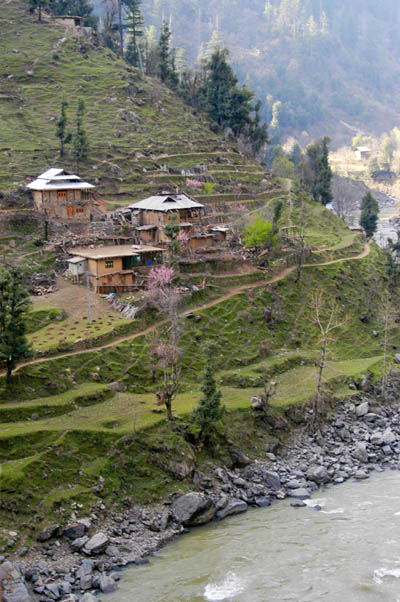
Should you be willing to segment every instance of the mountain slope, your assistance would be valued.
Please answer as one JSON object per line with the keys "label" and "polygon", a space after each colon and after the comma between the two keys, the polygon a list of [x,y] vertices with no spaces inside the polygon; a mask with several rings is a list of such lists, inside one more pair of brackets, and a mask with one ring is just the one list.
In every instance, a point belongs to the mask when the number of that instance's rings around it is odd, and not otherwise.
{"label": "mountain slope", "polygon": [[238,0],[234,2],[227,0],[181,0],[180,4],[165,0],[143,0],[146,23],[159,26],[162,17],[171,18],[175,45],[184,47],[188,61],[192,64],[205,51],[214,31],[219,28],[219,36],[230,50],[234,66],[242,81],[247,83],[266,104],[265,118],[271,120],[273,103],[281,102],[279,124],[284,133],[300,134],[305,130],[313,136],[327,133],[340,142],[353,134],[341,121],[374,134],[390,129],[399,121],[399,109],[393,101],[400,89],[400,73],[398,65],[400,50],[397,33],[400,17],[397,0],[386,0],[380,3],[358,0],[349,3],[342,0],[325,1],[315,0]]}
{"label": "mountain slope", "polygon": [[[59,141],[55,134],[62,98],[68,101],[69,128],[73,130],[78,98],[84,99],[86,107],[84,122],[90,145],[90,156],[80,167],[80,173],[87,179],[96,183],[111,206],[131,202],[168,186],[191,186],[190,176],[195,165],[204,164],[198,180],[210,180],[216,193],[240,193],[251,200],[255,194],[270,188],[270,182],[261,184],[265,176],[257,163],[249,160],[223,138],[210,131],[208,121],[203,117],[197,116],[170,91],[157,80],[143,77],[107,48],[103,47],[93,33],[62,26],[46,15],[43,23],[37,23],[36,16],[29,15],[26,4],[17,0],[2,6],[0,21],[0,37],[2,41],[2,71],[0,81],[0,191],[7,193],[26,183],[48,168],[55,165],[75,169],[70,145],[64,158],[59,158]],[[201,194],[203,185],[194,183]],[[239,176],[244,184],[238,185]]]}

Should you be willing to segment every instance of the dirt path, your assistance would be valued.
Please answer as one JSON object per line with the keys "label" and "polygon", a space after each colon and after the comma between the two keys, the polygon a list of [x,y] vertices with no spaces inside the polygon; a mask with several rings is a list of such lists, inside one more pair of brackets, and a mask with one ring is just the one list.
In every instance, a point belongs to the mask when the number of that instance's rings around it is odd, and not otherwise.
{"label": "dirt path", "polygon": [[[100,346],[87,349],[74,351],[49,357],[39,358],[26,362],[20,364],[15,368],[14,373],[20,369],[27,366],[67,357],[86,354],[103,350],[146,335],[168,322],[168,320],[162,320],[140,332],[115,339],[109,343]],[[287,268],[268,281],[264,280],[234,288],[224,295],[212,301],[192,309],[181,312],[180,317],[186,316],[194,312],[204,310],[219,304],[244,291],[253,289],[262,286],[273,284],[285,278],[296,269],[296,265]],[[349,261],[358,260],[362,259],[368,256],[370,252],[370,243],[366,242],[363,252],[358,255],[328,261],[316,264],[304,264],[304,267],[317,267]],[[0,375],[4,375],[6,371],[2,371]]]}

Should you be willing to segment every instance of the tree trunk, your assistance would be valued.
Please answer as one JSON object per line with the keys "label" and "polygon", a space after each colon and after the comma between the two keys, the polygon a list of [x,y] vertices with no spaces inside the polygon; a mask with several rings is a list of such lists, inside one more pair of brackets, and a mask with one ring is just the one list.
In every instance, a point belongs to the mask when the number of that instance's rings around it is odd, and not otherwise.
{"label": "tree trunk", "polygon": [[9,384],[11,380],[11,378],[13,367],[13,363],[11,359],[9,358],[8,357],[6,364],[7,369],[6,370],[6,383]]}
{"label": "tree trunk", "polygon": [[38,22],[41,22],[42,13],[41,12],[42,8],[40,3],[39,2],[38,9]]}
{"label": "tree trunk", "polygon": [[120,44],[120,53],[122,57],[124,56],[123,39],[122,19],[122,13],[121,0],[118,0],[118,16],[119,24]]}
{"label": "tree trunk", "polygon": [[168,422],[173,422],[174,420],[174,418],[172,412],[172,396],[168,394],[166,394],[165,400],[165,404],[167,412],[167,416]]}
{"label": "tree trunk", "polygon": [[326,338],[324,338],[321,353],[319,368],[317,383],[316,392],[313,411],[314,416],[313,417],[314,421],[316,421],[318,416],[319,410],[320,396],[320,392],[322,380],[322,376],[324,367],[326,354],[327,342]]}

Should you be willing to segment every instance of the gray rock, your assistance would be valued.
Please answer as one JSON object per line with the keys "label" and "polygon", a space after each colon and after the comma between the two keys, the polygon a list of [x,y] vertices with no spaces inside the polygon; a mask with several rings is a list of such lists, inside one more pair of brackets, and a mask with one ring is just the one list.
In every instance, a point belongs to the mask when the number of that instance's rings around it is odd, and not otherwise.
{"label": "gray rock", "polygon": [[109,542],[109,538],[102,532],[98,532],[92,537],[89,540],[85,545],[83,549],[85,553],[93,554],[97,554],[103,551],[107,546]]}
{"label": "gray rock", "polygon": [[398,353],[396,353],[394,357],[395,364],[396,363],[400,363],[400,354]]}
{"label": "gray rock", "polygon": [[367,400],[356,407],[355,410],[356,416],[360,418],[361,417],[365,416],[369,411],[369,404]]}
{"label": "gray rock", "polygon": [[99,589],[104,593],[110,593],[114,592],[117,588],[118,587],[116,583],[112,577],[103,574],[100,576],[99,585]]}
{"label": "gray rock", "polygon": [[356,479],[361,480],[369,478],[369,476],[367,472],[361,469],[360,469],[355,472],[354,477]]}
{"label": "gray rock", "polygon": [[92,585],[94,564],[91,560],[84,560],[76,572],[76,579],[79,580],[79,586],[81,590],[91,589]]}
{"label": "gray rock", "polygon": [[73,540],[70,544],[71,548],[75,551],[78,551],[82,549],[89,540],[89,538],[88,536],[84,536]]}
{"label": "gray rock", "polygon": [[293,500],[290,504],[291,507],[296,507],[294,508],[301,507],[306,507],[307,505],[305,502],[300,499]]}
{"label": "gray rock", "polygon": [[5,561],[0,566],[0,583],[2,584],[3,602],[33,602],[33,599],[29,593],[24,580],[20,572],[15,565],[14,565],[9,561]]}
{"label": "gray rock", "polygon": [[271,503],[268,497],[264,496],[256,496],[255,498],[255,502],[256,506],[261,507],[267,507],[271,505]]}
{"label": "gray rock", "polygon": [[288,494],[291,497],[302,500],[310,498],[310,494],[309,490],[303,487],[303,488],[294,489],[289,491]]}
{"label": "gray rock", "polygon": [[71,539],[75,540],[75,539],[83,537],[86,529],[84,525],[79,523],[75,523],[67,526],[63,531],[63,535],[68,538]]}
{"label": "gray rock", "polygon": [[366,443],[364,442],[359,441],[358,443],[357,441],[353,455],[354,457],[361,462],[365,463],[368,462],[368,456]]}
{"label": "gray rock", "polygon": [[92,522],[90,518],[84,518],[76,520],[78,521],[76,522],[84,526],[86,530],[90,529]]}
{"label": "gray rock", "polygon": [[382,433],[378,432],[376,432],[371,435],[370,442],[373,445],[378,446],[382,445],[383,442]]}
{"label": "gray rock", "polygon": [[397,438],[395,434],[393,432],[389,426],[383,433],[382,437],[383,443],[387,444],[385,445],[390,445],[396,442]]}
{"label": "gray rock", "polygon": [[195,526],[207,523],[214,517],[216,510],[215,506],[210,498],[208,498],[204,493],[192,492],[178,498],[172,505],[172,511],[177,521],[185,526]]}
{"label": "gray rock", "polygon": [[89,593],[85,593],[80,599],[80,602],[101,602],[95,596]]}
{"label": "gray rock", "polygon": [[59,589],[61,594],[64,595],[70,594],[72,590],[71,584],[69,582],[65,581],[64,581],[59,584]]}
{"label": "gray rock", "polygon": [[53,599],[57,600],[61,597],[60,595],[60,591],[58,585],[54,583],[48,583],[50,584],[46,584],[45,589],[50,595]]}
{"label": "gray rock", "polygon": [[217,513],[216,518],[219,520],[221,520],[227,516],[242,513],[247,511],[248,507],[247,503],[243,501],[236,500],[229,503],[222,509]]}
{"label": "gray rock", "polygon": [[278,473],[273,471],[263,471],[261,476],[265,484],[269,487],[273,489],[279,490],[281,487],[281,481]]}
{"label": "gray rock", "polygon": [[307,474],[307,478],[312,481],[319,484],[324,483],[329,481],[329,477],[326,468],[323,466],[313,466],[308,470]]}
{"label": "gray rock", "polygon": [[38,537],[38,540],[42,542],[46,541],[50,539],[55,535],[59,528],[59,526],[57,523],[53,523],[43,528]]}

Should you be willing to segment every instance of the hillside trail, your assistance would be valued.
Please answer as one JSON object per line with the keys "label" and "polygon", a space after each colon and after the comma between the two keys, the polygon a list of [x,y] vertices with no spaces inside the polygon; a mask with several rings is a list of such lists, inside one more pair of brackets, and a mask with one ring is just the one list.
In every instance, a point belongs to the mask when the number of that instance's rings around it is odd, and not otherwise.
{"label": "hillside trail", "polygon": [[[167,323],[169,320],[162,320],[137,333],[118,338],[110,342],[103,345],[82,350],[73,351],[57,355],[39,358],[26,362],[20,364],[15,368],[14,373],[24,367],[58,359],[91,353],[110,348],[146,335]],[[178,317],[184,317],[195,312],[204,310],[219,304],[242,292],[262,286],[273,284],[285,278],[296,269],[296,266],[290,266],[269,280],[265,280],[250,284],[243,285],[232,289],[224,295],[214,300],[181,313]],[[370,243],[366,241],[364,249],[359,255],[337,259],[315,264],[304,264],[303,267],[312,268],[350,261],[363,259],[369,255],[370,251]],[[1,371],[0,375],[4,375],[6,371]]]}

